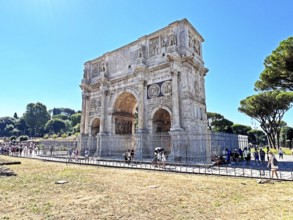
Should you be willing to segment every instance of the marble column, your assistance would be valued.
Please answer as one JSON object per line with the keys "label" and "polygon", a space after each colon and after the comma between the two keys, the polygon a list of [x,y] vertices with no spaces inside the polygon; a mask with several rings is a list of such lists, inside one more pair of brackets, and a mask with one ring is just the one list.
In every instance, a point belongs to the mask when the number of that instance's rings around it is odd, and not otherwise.
{"label": "marble column", "polygon": [[84,114],[83,114],[85,118],[84,121],[85,121],[84,124],[84,134],[89,134],[89,116],[88,118],[89,114],[90,106],[89,107],[90,103],[90,100],[89,95],[86,95],[85,98],[85,105]]}
{"label": "marble column", "polygon": [[104,133],[105,131],[105,119],[106,115],[105,111],[106,103],[106,97],[108,93],[108,90],[102,85],[100,89],[101,89],[102,94],[101,99],[101,112],[100,117],[101,115],[100,122],[100,133]]}
{"label": "marble column", "polygon": [[100,133],[104,133],[105,129],[105,107],[106,95],[106,91],[104,90],[104,86],[101,86],[102,95],[101,98],[101,111],[100,126]]}
{"label": "marble column", "polygon": [[86,95],[84,94],[82,94],[82,112],[80,124],[80,134],[84,134],[85,132],[85,120],[86,116],[85,118],[86,110]]}
{"label": "marble column", "polygon": [[145,129],[145,126],[144,121],[145,121],[144,117],[145,103],[145,90],[144,92],[145,85],[145,81],[140,79],[138,87],[139,91],[138,109],[138,131],[141,132]]}
{"label": "marble column", "polygon": [[179,97],[178,84],[178,80],[179,72],[177,71],[173,71],[172,73],[171,71],[172,79],[172,104],[173,118],[173,122],[172,126],[170,130],[173,131],[182,130],[180,122],[179,102]]}

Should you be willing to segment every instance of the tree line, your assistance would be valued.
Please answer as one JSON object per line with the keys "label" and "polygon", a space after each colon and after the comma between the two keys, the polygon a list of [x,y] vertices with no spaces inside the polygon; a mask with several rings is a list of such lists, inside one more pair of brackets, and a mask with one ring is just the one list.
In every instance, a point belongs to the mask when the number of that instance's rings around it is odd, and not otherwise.
{"label": "tree line", "polygon": [[[248,142],[255,145],[259,145],[263,146],[268,144],[269,140],[266,133],[262,130],[246,125],[236,124],[231,121],[227,119],[222,115],[218,113],[207,112],[208,122],[208,129],[217,132],[231,133],[240,135],[244,135],[248,136]],[[287,125],[286,123],[282,121],[281,125],[280,134],[280,142],[283,146],[290,147],[291,149],[291,145],[293,138],[293,128],[288,126]]]}
{"label": "tree line", "polygon": [[8,137],[13,140],[14,139],[24,140],[30,137],[40,137],[47,138],[51,137],[55,138],[60,136],[65,137],[73,135],[78,134],[80,130],[80,126],[81,112],[79,111],[75,112],[75,111],[69,108],[55,108],[47,111],[47,107],[43,104],[39,102],[35,103],[30,103],[27,105],[25,113],[20,118],[15,112],[13,117],[0,117],[0,137]]}

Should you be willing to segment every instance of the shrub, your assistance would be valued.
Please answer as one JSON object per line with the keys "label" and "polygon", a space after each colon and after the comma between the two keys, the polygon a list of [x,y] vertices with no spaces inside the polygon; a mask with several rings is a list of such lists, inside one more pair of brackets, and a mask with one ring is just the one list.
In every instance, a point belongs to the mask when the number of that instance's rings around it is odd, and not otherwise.
{"label": "shrub", "polygon": [[63,135],[62,133],[62,138],[67,138],[67,134],[65,132]]}
{"label": "shrub", "polygon": [[15,137],[14,135],[10,137],[10,141],[15,141],[16,139],[16,135]]}
{"label": "shrub", "polygon": [[23,135],[19,137],[19,141],[26,141],[30,138],[26,135]]}
{"label": "shrub", "polygon": [[52,137],[54,139],[58,138],[58,135],[57,134],[53,134]]}

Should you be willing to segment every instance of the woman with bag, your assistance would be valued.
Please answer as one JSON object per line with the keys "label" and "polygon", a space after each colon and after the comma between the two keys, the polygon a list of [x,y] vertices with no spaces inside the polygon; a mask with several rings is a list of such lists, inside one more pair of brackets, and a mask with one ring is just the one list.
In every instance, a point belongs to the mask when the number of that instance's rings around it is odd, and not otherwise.
{"label": "woman with bag", "polygon": [[269,167],[270,165],[271,169],[271,177],[274,178],[274,174],[276,174],[277,179],[278,177],[278,172],[277,174],[278,167],[278,163],[277,159],[276,159],[274,154],[271,152],[269,152],[269,158],[267,167]]}

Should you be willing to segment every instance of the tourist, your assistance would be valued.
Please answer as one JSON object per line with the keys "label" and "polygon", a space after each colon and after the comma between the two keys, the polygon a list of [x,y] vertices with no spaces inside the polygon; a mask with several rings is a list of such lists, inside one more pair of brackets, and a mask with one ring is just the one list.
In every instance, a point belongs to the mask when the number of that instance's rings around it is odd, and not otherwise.
{"label": "tourist", "polygon": [[125,153],[123,153],[124,158],[126,163],[128,163],[129,164],[131,160],[131,152],[129,148]]}
{"label": "tourist", "polygon": [[36,145],[34,149],[35,153],[35,155],[39,155],[38,154],[39,149],[37,145]]}
{"label": "tourist", "polygon": [[166,152],[162,152],[161,160],[162,162],[162,168],[165,169],[166,157]]}
{"label": "tourist", "polygon": [[89,153],[90,155],[88,148],[86,148],[85,151],[84,156],[85,154],[85,162],[88,161],[89,163]]}
{"label": "tourist", "polygon": [[76,148],[74,152],[75,160],[78,161],[79,151],[77,147]]}
{"label": "tourist", "polygon": [[250,152],[246,146],[243,151],[243,156],[246,162],[246,165],[249,165],[250,163]]}
{"label": "tourist", "polygon": [[161,167],[162,163],[162,151],[159,150],[157,154],[157,162],[159,169]]}
{"label": "tourist", "polygon": [[227,148],[225,149],[226,153],[226,163],[230,163],[231,151]]}
{"label": "tourist", "polygon": [[278,172],[277,174],[278,167],[278,163],[277,159],[276,159],[274,154],[271,152],[269,152],[269,158],[267,167],[271,167],[271,177],[274,178],[274,173],[278,179]]}
{"label": "tourist", "polygon": [[131,153],[131,161],[135,160],[134,159],[134,149],[132,149],[130,155]]}
{"label": "tourist", "polygon": [[239,163],[239,156],[238,149],[235,148],[232,154],[232,161],[237,163],[238,161]]}
{"label": "tourist", "polygon": [[157,147],[154,151],[154,157],[152,163],[153,165],[154,163],[155,167],[157,167],[158,161],[158,153],[159,153],[157,149]]}
{"label": "tourist", "polygon": [[53,156],[54,147],[53,144],[50,148],[50,156]]}
{"label": "tourist", "polygon": [[73,152],[73,148],[69,148],[68,151],[68,162],[72,160]]}
{"label": "tourist", "polygon": [[283,159],[283,151],[281,147],[280,146],[278,150],[279,158],[279,159]]}
{"label": "tourist", "polygon": [[265,163],[265,153],[263,149],[261,147],[260,149],[260,153],[259,151],[261,162],[261,164],[264,165]]}
{"label": "tourist", "polygon": [[255,165],[259,164],[258,165],[260,164],[259,157],[259,153],[257,149],[255,147],[255,150],[253,154],[254,156],[255,161]]}
{"label": "tourist", "polygon": [[243,159],[243,152],[241,148],[240,149],[239,147],[238,152],[241,162]]}

